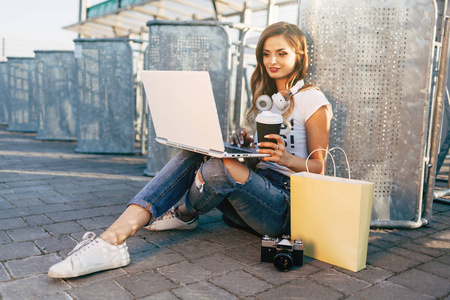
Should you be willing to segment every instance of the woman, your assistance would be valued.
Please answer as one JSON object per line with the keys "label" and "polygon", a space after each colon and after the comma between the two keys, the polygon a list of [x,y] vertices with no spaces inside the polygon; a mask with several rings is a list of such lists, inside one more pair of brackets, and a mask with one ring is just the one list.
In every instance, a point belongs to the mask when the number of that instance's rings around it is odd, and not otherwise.
{"label": "woman", "polygon": [[[103,270],[129,265],[129,255],[125,240],[144,226],[150,230],[181,229],[194,229],[198,223],[198,214],[205,213],[216,207],[232,222],[239,226],[252,229],[258,233],[276,236],[290,231],[290,208],[289,175],[306,170],[306,156],[315,149],[328,147],[331,112],[331,106],[322,93],[312,85],[301,85],[308,68],[308,60],[305,37],[298,27],[291,24],[280,22],[267,27],[261,35],[256,49],[257,65],[251,80],[251,85],[253,96],[252,106],[247,117],[252,122],[257,114],[256,101],[260,95],[281,93],[289,105],[282,116],[293,125],[288,137],[273,134],[265,136],[277,142],[260,142],[258,151],[271,155],[261,159],[254,170],[246,164],[234,159],[224,159],[212,158],[188,151],[181,151],[130,201],[126,210],[109,228],[98,237],[93,233],[87,233],[66,259],[50,268],[48,276],[58,278],[75,277]],[[316,150],[308,161],[309,172],[322,173],[325,153]],[[240,145],[251,145],[253,140],[246,129],[239,129],[232,137],[232,143]],[[173,207],[185,193],[185,204],[178,207]],[[297,92],[291,92],[294,85],[303,87]]]}

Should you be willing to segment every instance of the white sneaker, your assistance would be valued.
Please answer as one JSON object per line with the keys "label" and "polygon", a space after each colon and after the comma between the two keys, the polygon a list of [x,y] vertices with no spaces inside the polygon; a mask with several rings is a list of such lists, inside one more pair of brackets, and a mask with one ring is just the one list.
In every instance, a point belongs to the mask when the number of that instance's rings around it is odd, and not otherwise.
{"label": "white sneaker", "polygon": [[48,272],[48,277],[59,278],[67,278],[76,277],[104,270],[116,268],[130,264],[130,257],[128,252],[128,248],[125,242],[117,246],[112,245],[100,238],[96,238],[95,232],[88,232],[83,235],[82,241],[69,253],[67,258],[51,267]]}
{"label": "white sneaker", "polygon": [[146,229],[150,231],[159,231],[176,229],[179,230],[191,230],[195,229],[198,225],[198,221],[199,219],[197,214],[193,220],[186,222],[182,221],[177,215],[176,211],[178,206],[174,206],[168,211],[163,215],[150,224],[144,227]]}

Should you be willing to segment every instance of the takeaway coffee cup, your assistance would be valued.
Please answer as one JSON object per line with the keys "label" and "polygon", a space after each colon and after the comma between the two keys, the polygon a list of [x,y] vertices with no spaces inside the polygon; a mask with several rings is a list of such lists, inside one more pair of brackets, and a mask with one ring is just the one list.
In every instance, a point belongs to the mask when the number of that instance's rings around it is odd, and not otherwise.
{"label": "takeaway coffee cup", "polygon": [[279,114],[273,113],[269,111],[263,111],[257,115],[255,120],[256,122],[257,128],[258,142],[271,142],[276,143],[277,140],[264,138],[267,134],[280,134],[280,129],[283,122],[283,117]]}

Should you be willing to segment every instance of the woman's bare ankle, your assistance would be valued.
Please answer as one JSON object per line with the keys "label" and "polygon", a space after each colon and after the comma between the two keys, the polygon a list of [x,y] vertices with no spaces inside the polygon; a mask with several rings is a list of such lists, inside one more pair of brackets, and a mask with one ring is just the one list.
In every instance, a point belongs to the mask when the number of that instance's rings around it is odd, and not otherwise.
{"label": "woman's bare ankle", "polygon": [[120,239],[117,235],[108,233],[109,232],[105,231],[99,237],[108,243],[114,246],[116,246],[120,245],[125,241],[124,239]]}
{"label": "woman's bare ankle", "polygon": [[187,208],[185,204],[181,205],[182,206],[177,207],[177,214],[178,218],[184,222],[186,222],[190,221],[195,218],[196,214],[197,213],[191,213]]}

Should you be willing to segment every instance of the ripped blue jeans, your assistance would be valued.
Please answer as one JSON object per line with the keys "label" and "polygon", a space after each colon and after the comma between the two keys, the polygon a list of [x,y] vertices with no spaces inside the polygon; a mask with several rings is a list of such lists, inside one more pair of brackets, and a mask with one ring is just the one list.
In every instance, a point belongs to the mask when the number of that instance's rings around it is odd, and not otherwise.
{"label": "ripped blue jeans", "polygon": [[[229,175],[223,163],[222,159],[212,158],[193,152],[182,150],[174,157],[166,165],[128,204],[138,205],[152,213],[152,220],[162,215],[178,202],[186,193],[185,202],[189,211],[193,212],[206,213],[216,207],[235,223],[245,227],[250,227],[259,233],[274,236],[284,233],[290,233],[290,204],[289,177],[270,170],[250,170],[250,175],[246,183],[238,183]],[[200,172],[199,177],[196,172]]]}

